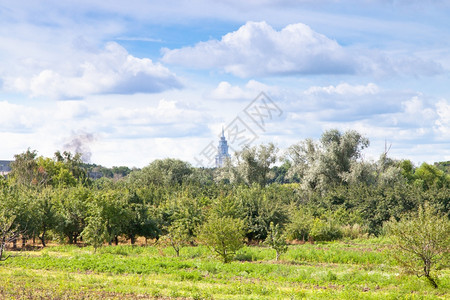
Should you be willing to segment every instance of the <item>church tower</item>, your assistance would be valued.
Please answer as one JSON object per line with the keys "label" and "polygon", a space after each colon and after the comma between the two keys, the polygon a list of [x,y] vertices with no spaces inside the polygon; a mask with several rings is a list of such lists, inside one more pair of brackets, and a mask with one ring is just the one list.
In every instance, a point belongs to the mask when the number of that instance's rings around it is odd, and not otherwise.
{"label": "church tower", "polygon": [[224,131],[222,127],[222,135],[219,141],[218,149],[218,153],[215,158],[215,163],[217,168],[223,167],[227,159],[230,159],[231,156],[230,155],[228,152],[228,145],[224,135]]}

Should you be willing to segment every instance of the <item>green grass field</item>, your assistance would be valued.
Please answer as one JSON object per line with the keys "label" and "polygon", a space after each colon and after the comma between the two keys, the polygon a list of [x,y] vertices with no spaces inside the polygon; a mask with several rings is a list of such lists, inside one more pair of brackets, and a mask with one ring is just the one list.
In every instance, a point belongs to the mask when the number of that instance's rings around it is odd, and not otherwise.
{"label": "green grass field", "polygon": [[150,246],[111,246],[100,248],[95,255],[91,247],[64,246],[53,246],[37,251],[10,252],[14,257],[0,263],[0,299],[145,299],[152,298],[169,299],[173,298],[204,299],[404,299],[450,299],[450,269],[440,270],[439,289],[434,289],[424,280],[413,275],[403,273],[391,258],[388,252],[389,245],[382,238],[317,244],[292,245],[278,263],[274,261],[275,251],[264,247],[251,246],[241,249],[232,263],[224,264],[212,256],[208,249],[202,246],[182,248],[180,257],[175,257],[175,253],[171,248],[161,249]]}

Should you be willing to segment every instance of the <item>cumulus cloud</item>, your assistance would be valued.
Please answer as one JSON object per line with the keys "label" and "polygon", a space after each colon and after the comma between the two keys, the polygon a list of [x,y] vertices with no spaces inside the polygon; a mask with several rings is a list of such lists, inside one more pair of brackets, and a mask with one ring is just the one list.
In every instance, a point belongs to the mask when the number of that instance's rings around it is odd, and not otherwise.
{"label": "cumulus cloud", "polygon": [[10,77],[5,79],[5,89],[26,93],[33,97],[47,96],[59,99],[68,99],[81,98],[93,94],[120,94],[153,93],[175,88],[181,88],[182,84],[177,76],[164,66],[147,58],[140,59],[131,55],[119,44],[111,42],[101,51],[93,53],[86,52],[79,61],[64,61],[64,68],[45,69],[34,75],[27,77]]}
{"label": "cumulus cloud", "polygon": [[438,118],[435,122],[435,126],[436,130],[442,134],[442,136],[443,140],[448,141],[449,141],[450,137],[450,103],[446,100],[443,99],[438,102],[437,101],[436,108],[437,108],[436,112],[438,116]]}
{"label": "cumulus cloud", "polygon": [[216,88],[211,91],[207,96],[214,99],[227,100],[234,100],[251,99],[257,96],[261,92],[266,92],[274,90],[275,88],[262,83],[255,80],[250,80],[242,87],[233,85],[226,81],[223,81],[218,84]]}
{"label": "cumulus cloud", "polygon": [[303,75],[320,74],[370,74],[379,77],[402,74],[410,76],[428,76],[443,73],[443,68],[440,63],[427,59],[416,57],[410,53],[406,55],[389,53],[376,50],[343,47],[337,42],[301,23],[291,24],[278,31],[274,29],[265,22],[248,22],[236,31],[226,34],[219,40],[212,40],[205,42],[199,42],[195,46],[176,49],[163,49],[163,62],[195,68],[216,68],[240,77],[305,74]]}
{"label": "cumulus cloud", "polygon": [[[212,117],[199,107],[188,107],[177,101],[161,99],[155,104],[141,102],[140,104],[125,102],[119,105],[107,106],[103,100],[91,99],[75,101],[60,101],[55,105],[54,101],[32,105],[15,104],[5,101],[0,102],[0,139],[4,140],[4,147],[0,151],[0,157],[7,158],[6,152],[19,153],[30,147],[39,151],[40,155],[52,157],[55,150],[68,150],[82,153],[84,161],[93,161],[97,163],[102,163],[103,155],[98,149],[104,149],[110,155],[115,154],[116,164],[121,163],[121,157],[125,153],[148,152],[155,156],[154,150],[150,148],[136,150],[127,145],[133,145],[135,140],[146,140],[149,145],[152,139],[173,139],[172,144],[178,139],[202,138],[211,134],[207,124],[211,123]],[[170,149],[158,155],[172,156]],[[182,152],[185,145],[179,143],[177,151]],[[140,97],[136,95],[127,97]],[[109,96],[98,96],[104,98]]]}
{"label": "cumulus cloud", "polygon": [[5,131],[14,132],[20,132],[24,133],[32,131],[32,129],[40,124],[44,120],[47,118],[47,114],[42,112],[34,108],[28,107],[21,105],[11,103],[7,101],[0,101],[0,132],[7,132]]}
{"label": "cumulus cloud", "polygon": [[408,91],[401,92],[383,89],[372,83],[365,85],[352,85],[348,83],[343,83],[333,86],[313,86],[301,92],[289,102],[284,103],[283,107],[288,114],[288,118],[292,124],[303,124],[302,130],[309,132],[315,127],[319,132],[325,128],[342,127],[360,129],[375,139],[393,138],[397,141],[422,142],[425,138],[431,141],[442,139],[445,134],[445,129],[448,125],[448,108],[445,101],[436,102],[434,98],[427,97],[421,94]]}
{"label": "cumulus cloud", "polygon": [[192,47],[186,47],[172,50],[164,49],[163,61],[167,63],[178,64],[191,67],[210,68],[216,67],[221,68],[226,72],[242,77],[248,77],[254,75],[290,74],[320,74],[327,73],[334,74],[354,72],[353,60],[336,41],[330,39],[325,36],[314,31],[309,26],[300,23],[288,25],[280,31],[275,30],[265,22],[248,22],[236,31],[227,34],[220,40],[211,40],[207,42],[201,42]]}
{"label": "cumulus cloud", "polygon": [[325,94],[352,95],[356,95],[361,96],[367,94],[375,94],[380,91],[379,87],[375,83],[370,83],[366,85],[351,85],[347,83],[342,83],[335,86],[330,85],[326,87],[317,86],[313,86],[309,88],[304,93],[308,95],[315,94]]}

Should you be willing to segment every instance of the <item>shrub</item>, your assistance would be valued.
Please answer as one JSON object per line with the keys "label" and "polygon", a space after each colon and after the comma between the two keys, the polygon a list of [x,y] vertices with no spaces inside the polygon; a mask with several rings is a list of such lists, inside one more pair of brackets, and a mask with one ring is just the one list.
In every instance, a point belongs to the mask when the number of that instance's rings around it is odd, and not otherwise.
{"label": "shrub", "polygon": [[368,230],[366,226],[362,226],[356,223],[352,225],[349,224],[341,227],[342,237],[352,239],[363,238],[367,238],[368,236]]}
{"label": "shrub", "polygon": [[236,251],[243,247],[243,240],[245,235],[244,228],[244,221],[230,217],[218,217],[213,214],[201,228],[199,236],[200,241],[207,245],[214,253],[222,259],[224,263],[230,262],[236,253]]}
{"label": "shrub", "polygon": [[281,232],[280,227],[279,229],[279,224],[275,225],[271,222],[267,237],[264,243],[275,250],[276,252],[276,261],[278,261],[281,254],[287,252],[288,248],[284,235]]}
{"label": "shrub", "polygon": [[309,212],[302,209],[297,209],[290,215],[290,223],[287,224],[286,229],[286,237],[290,240],[298,240],[305,241],[309,239],[310,231],[314,220]]}
{"label": "shrub", "polygon": [[445,266],[449,264],[450,244],[450,222],[447,216],[436,214],[435,210],[426,203],[417,212],[406,215],[399,221],[393,219],[385,225],[394,246],[393,251],[393,256],[404,268],[420,277],[424,276],[437,289],[437,275],[434,271],[441,265]]}
{"label": "shrub", "polygon": [[330,221],[325,221],[318,218],[315,218],[311,228],[310,235],[313,240],[318,241],[330,241],[338,239],[342,237],[342,232],[341,230],[334,222]]}

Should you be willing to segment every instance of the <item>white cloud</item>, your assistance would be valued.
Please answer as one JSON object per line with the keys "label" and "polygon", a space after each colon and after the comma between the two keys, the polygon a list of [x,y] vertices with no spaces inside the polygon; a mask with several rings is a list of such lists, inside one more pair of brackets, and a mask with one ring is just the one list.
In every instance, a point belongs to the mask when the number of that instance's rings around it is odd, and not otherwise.
{"label": "white cloud", "polygon": [[[301,93],[289,103],[280,104],[287,113],[287,126],[294,132],[298,132],[303,138],[310,137],[318,138],[324,129],[337,128],[341,130],[354,129],[366,135],[374,146],[369,152],[375,157],[381,153],[385,140],[393,144],[393,151],[396,157],[409,158],[416,161],[444,160],[443,156],[445,145],[441,142],[448,142],[450,133],[450,106],[446,100],[435,101],[437,99],[418,93],[404,92],[382,89],[373,84],[361,85],[352,85],[345,82],[335,86],[314,86]],[[421,153],[417,151],[419,144],[426,148],[429,145],[435,145],[436,153]]]}
{"label": "white cloud", "polygon": [[218,99],[225,100],[225,99],[232,100],[241,100],[243,99],[250,100],[257,96],[261,92],[266,92],[274,90],[275,88],[262,83],[255,80],[250,80],[242,87],[238,86],[234,86],[228,82],[224,81],[220,82],[216,88],[210,92],[207,96],[214,99]]}
{"label": "white cloud", "polygon": [[277,31],[265,22],[248,22],[236,31],[226,34],[219,40],[212,40],[205,42],[199,42],[195,46],[176,49],[163,49],[163,62],[194,68],[216,68],[240,77],[284,75],[291,75],[302,74],[306,75],[317,74],[370,74],[380,78],[399,74],[411,76],[429,76],[442,73],[443,69],[441,64],[429,59],[425,59],[406,53],[390,53],[365,48],[343,47],[337,42],[301,23],[291,24]]}
{"label": "white cloud", "polygon": [[436,110],[438,117],[438,118],[435,122],[436,128],[442,135],[442,139],[446,141],[449,141],[450,137],[450,103],[446,100],[443,99],[436,103]]}
{"label": "white cloud", "polygon": [[34,127],[39,125],[41,122],[47,118],[47,114],[40,114],[38,110],[34,108],[26,107],[22,105],[13,104],[6,101],[0,101],[0,125],[1,131],[19,132],[27,132],[31,131]]}
{"label": "white cloud", "polygon": [[354,72],[353,60],[336,41],[330,39],[325,36],[314,31],[306,25],[301,23],[288,25],[280,31],[275,30],[265,22],[248,22],[236,31],[227,34],[220,40],[211,40],[207,42],[201,42],[192,47],[186,47],[179,49],[164,51],[163,61],[167,63],[178,64],[191,67],[208,68],[218,67],[229,73],[242,77],[248,77],[254,75],[287,74],[344,73],[350,73]]}
{"label": "white cloud", "polygon": [[374,83],[370,83],[366,85],[351,85],[347,83],[342,83],[333,87],[332,85],[325,87],[317,86],[313,86],[309,88],[304,93],[308,95],[313,94],[319,94],[323,93],[326,94],[351,95],[355,95],[360,96],[368,94],[377,94],[380,90],[378,86]]}
{"label": "white cloud", "polygon": [[[211,123],[211,116],[197,107],[189,108],[177,101],[161,99],[155,104],[124,102],[120,105],[104,106],[105,102],[89,99],[77,101],[62,101],[55,103],[51,101],[40,104],[36,103],[34,107],[17,104],[12,104],[6,101],[0,102],[0,138],[3,142],[3,146],[0,150],[0,159],[6,159],[29,148],[38,150],[40,155],[51,157],[56,150],[69,149],[68,144],[74,140],[74,136],[93,135],[89,143],[89,152],[92,152],[92,162],[110,165],[129,163],[141,167],[145,164],[150,162],[151,157],[169,156],[174,157],[185,150],[184,155],[198,150],[190,146],[194,143],[182,144],[177,140],[201,139],[210,135],[210,129],[207,124]],[[165,145],[159,144],[157,149],[153,149],[154,140],[169,140],[166,145],[178,146],[172,150],[167,146],[164,152],[157,153]],[[148,157],[139,157],[134,155],[146,152]],[[131,157],[122,162],[124,154]],[[132,145],[140,145],[140,149],[134,149]],[[105,151],[105,156],[100,151]]]}
{"label": "white cloud", "polygon": [[182,84],[175,74],[159,63],[155,63],[146,58],[140,59],[131,55],[119,44],[112,42],[107,44],[101,52],[85,52],[77,60],[64,62],[62,67],[55,66],[51,69],[45,69],[34,75],[27,77],[6,77],[4,84],[4,89],[26,93],[33,97],[45,96],[60,99],[72,99],[81,98],[93,94],[119,94],[152,93],[174,88],[181,88]]}

